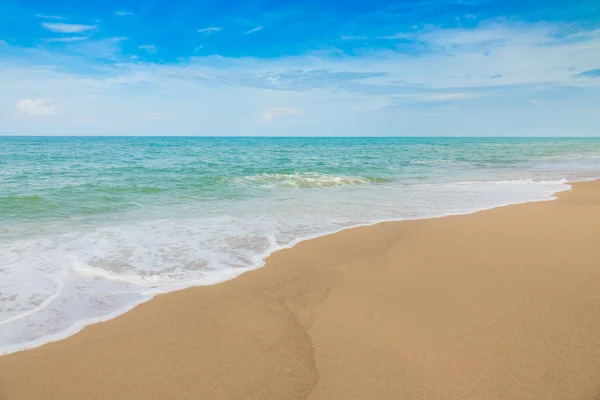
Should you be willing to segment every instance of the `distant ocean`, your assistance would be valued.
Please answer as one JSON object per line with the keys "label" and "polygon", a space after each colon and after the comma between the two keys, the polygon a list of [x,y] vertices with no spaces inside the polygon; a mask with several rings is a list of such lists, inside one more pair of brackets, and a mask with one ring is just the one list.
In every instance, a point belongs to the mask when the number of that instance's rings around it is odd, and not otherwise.
{"label": "distant ocean", "polygon": [[262,266],[267,254],[305,239],[376,221],[416,219],[471,212],[507,204],[552,199],[554,193],[569,189],[567,182],[600,178],[600,139],[325,138],[45,138],[0,138],[0,355],[70,336],[88,324],[110,319],[159,294],[197,285],[216,284]]}

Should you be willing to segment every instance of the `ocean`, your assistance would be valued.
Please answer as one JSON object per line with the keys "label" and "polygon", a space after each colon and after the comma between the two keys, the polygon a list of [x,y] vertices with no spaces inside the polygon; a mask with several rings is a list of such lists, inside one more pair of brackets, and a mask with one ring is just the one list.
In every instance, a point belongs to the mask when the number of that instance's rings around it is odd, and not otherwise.
{"label": "ocean", "polygon": [[415,219],[467,213],[503,205],[554,199],[552,194],[569,189],[568,182],[600,178],[600,139],[584,138],[226,138],[143,137],[0,137],[0,355],[36,346],[72,335],[87,325],[115,317],[158,294],[193,286],[216,284],[262,266],[269,253],[304,240],[351,227],[383,221]]}

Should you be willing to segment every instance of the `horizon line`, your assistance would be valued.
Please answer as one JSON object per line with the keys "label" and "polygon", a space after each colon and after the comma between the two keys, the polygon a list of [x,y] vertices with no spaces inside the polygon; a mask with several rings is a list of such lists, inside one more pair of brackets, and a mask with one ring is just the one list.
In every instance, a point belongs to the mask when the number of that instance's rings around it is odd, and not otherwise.
{"label": "horizon line", "polygon": [[423,135],[415,136],[378,136],[374,135],[370,136],[328,136],[306,135],[282,136],[275,136],[249,135],[245,136],[235,135],[4,135],[0,134],[0,139],[5,138],[210,138],[214,139],[223,138],[234,138],[281,139],[304,138],[327,139],[350,139],[354,138],[358,139],[362,138],[385,139],[417,138],[421,139],[428,138],[461,139],[473,138],[490,139],[505,139],[518,138],[541,139],[561,138],[570,139],[600,139],[600,134],[597,136],[523,136],[519,135],[499,136],[430,136]]}

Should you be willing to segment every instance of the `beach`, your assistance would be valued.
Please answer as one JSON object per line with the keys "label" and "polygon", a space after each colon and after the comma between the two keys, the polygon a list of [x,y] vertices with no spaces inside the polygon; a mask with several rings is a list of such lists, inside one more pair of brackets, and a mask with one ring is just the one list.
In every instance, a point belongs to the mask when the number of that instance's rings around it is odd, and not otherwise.
{"label": "beach", "polygon": [[554,194],[570,189],[568,183],[598,179],[599,138],[316,138],[104,137],[0,138],[3,155],[0,159],[0,356],[70,337],[89,325],[110,320],[157,296],[187,288],[217,284],[264,266],[267,256],[303,241],[348,229],[382,222],[423,219],[469,213],[501,206],[553,199]]}
{"label": "beach", "polygon": [[600,394],[600,216],[600,181],[575,183],[571,191],[559,193],[556,200],[506,206],[471,214],[410,221],[390,222],[352,229],[306,241],[270,255],[264,267],[227,282],[164,294],[111,321],[90,326],[65,340],[0,357],[0,399],[417,399],[597,399]]}

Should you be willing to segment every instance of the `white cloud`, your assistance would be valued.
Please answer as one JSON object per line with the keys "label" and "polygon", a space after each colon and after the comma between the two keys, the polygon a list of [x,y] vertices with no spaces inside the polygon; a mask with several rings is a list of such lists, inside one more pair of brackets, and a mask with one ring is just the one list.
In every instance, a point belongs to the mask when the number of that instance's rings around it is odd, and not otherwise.
{"label": "white cloud", "polygon": [[258,26],[245,32],[245,34],[250,34],[263,30],[263,27],[262,26]]}
{"label": "white cloud", "polygon": [[6,41],[2,40],[0,40],[0,45],[8,45],[8,43]]}
{"label": "white cloud", "polygon": [[521,26],[507,26],[506,24],[494,23],[488,23],[476,29],[466,29],[462,28],[441,30],[435,29],[423,32],[416,35],[416,39],[424,41],[430,44],[442,47],[459,46],[477,46],[499,44],[503,45],[512,44],[526,43],[530,45],[537,45],[542,44],[550,40],[551,33],[554,33],[554,28],[546,25],[538,25],[534,28]]}
{"label": "white cloud", "polygon": [[553,40],[552,35],[558,31],[559,27],[547,24],[527,25],[506,24],[496,21],[481,24],[479,27],[469,29],[465,28],[443,29],[432,26],[428,26],[421,30],[415,30],[411,32],[401,32],[386,36],[379,37],[379,39],[411,41],[411,42],[426,43],[433,48],[449,48],[473,46],[517,44],[521,43],[533,45],[534,44],[539,45]]}
{"label": "white cloud", "polygon": [[479,95],[472,93],[461,93],[444,93],[422,94],[418,94],[414,96],[410,96],[416,100],[426,102],[439,102],[456,100],[476,97]]}
{"label": "white cloud", "polygon": [[157,51],[157,49],[155,45],[151,44],[146,44],[148,45],[142,45],[138,46],[138,48],[144,50],[149,54],[155,54]]}
{"label": "white cloud", "polygon": [[54,15],[39,14],[34,15],[39,18],[46,19],[56,20],[60,20],[64,19],[60,16]]}
{"label": "white cloud", "polygon": [[57,110],[55,105],[50,104],[48,101],[37,98],[32,100],[32,99],[27,98],[17,102],[16,108],[16,112],[18,115],[37,116],[44,116],[55,115]]}
{"label": "white cloud", "polygon": [[136,15],[133,12],[129,11],[120,10],[115,12],[115,15],[121,17],[127,16],[131,16]]}
{"label": "white cloud", "polygon": [[303,114],[302,110],[292,107],[271,107],[262,112],[260,120],[264,122],[270,122],[280,117],[294,115],[298,115]]}
{"label": "white cloud", "polygon": [[88,31],[96,28],[96,26],[94,25],[72,24],[62,23],[45,22],[41,24],[45,28],[53,32],[62,33],[79,33]]}
{"label": "white cloud", "polygon": [[219,32],[222,29],[219,27],[208,27],[206,28],[200,29],[199,28],[198,33],[202,33],[206,35],[209,35],[213,33]]}
{"label": "white cloud", "polygon": [[392,35],[383,36],[379,37],[379,39],[396,40],[404,40],[413,39],[415,38],[415,34],[407,33],[396,33]]}
{"label": "white cloud", "polygon": [[[171,133],[185,135],[291,135],[295,134],[362,135],[427,135],[504,135],[517,132],[533,135],[597,135],[593,128],[600,125],[600,80],[575,75],[600,66],[600,32],[583,31],[570,35],[557,36],[549,24],[524,26],[488,24],[476,29],[445,30],[430,28],[414,37],[429,46],[418,57],[388,50],[363,52],[360,56],[332,56],[325,52],[273,59],[200,56],[181,64],[158,64],[129,59],[131,54],[122,54],[116,40],[111,41],[107,58],[113,62],[99,65],[90,60],[102,53],[101,43],[91,40],[71,44],[69,53],[45,49],[28,50],[27,57],[0,60],[0,120],[5,121],[0,133],[61,134],[79,134],[73,123],[74,116],[95,115],[95,122],[85,129],[86,134],[165,134],[164,127],[148,118],[148,110],[160,110],[160,117],[169,122]],[[10,118],[16,99],[24,99],[32,93],[45,100],[61,96],[61,105],[68,100],[69,115],[59,114],[40,123],[34,119]],[[66,73],[63,65],[73,65],[79,72]],[[28,64],[31,54],[36,57],[36,64]],[[503,79],[490,79],[501,74]]]}
{"label": "white cloud", "polygon": [[89,36],[70,36],[70,37],[50,38],[42,39],[46,42],[74,42],[81,41],[85,40],[89,38]]}

